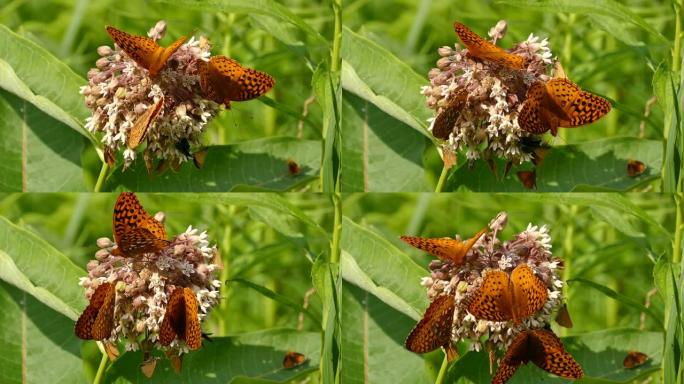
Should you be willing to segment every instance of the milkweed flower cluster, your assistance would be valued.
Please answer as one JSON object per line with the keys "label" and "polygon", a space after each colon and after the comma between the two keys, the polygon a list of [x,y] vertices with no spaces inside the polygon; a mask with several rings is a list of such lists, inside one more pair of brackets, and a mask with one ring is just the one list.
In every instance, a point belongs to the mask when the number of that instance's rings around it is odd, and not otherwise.
{"label": "milkweed flower cluster", "polygon": [[[502,241],[497,237],[507,224],[507,214],[503,212],[490,222],[489,229],[474,245],[467,253],[463,264],[457,265],[450,261],[435,260],[428,266],[431,271],[430,276],[422,278],[421,284],[426,287],[431,301],[443,295],[453,295],[455,304],[452,328],[452,342],[470,341],[470,349],[481,350],[484,337],[488,351],[505,350],[521,331],[542,328],[550,323],[551,314],[563,304],[562,288],[564,284],[557,274],[562,267],[562,260],[553,258],[551,250],[551,239],[546,226],[528,225],[527,229],[516,235],[510,240]],[[548,298],[542,308],[531,316],[524,319],[518,324],[513,321],[492,321],[477,319],[467,310],[473,295],[480,287],[484,277],[489,271],[500,270],[509,273],[521,264],[526,264],[544,284],[547,290]]]}
{"label": "milkweed flower cluster", "polygon": [[169,299],[173,291],[187,287],[191,288],[197,300],[199,309],[198,313],[200,321],[204,319],[212,307],[219,303],[219,289],[222,283],[215,278],[218,268],[218,249],[209,243],[208,234],[191,227],[174,238],[166,248],[156,253],[146,253],[136,257],[119,256],[117,252],[113,252],[115,245],[109,238],[100,238],[97,242],[99,249],[87,266],[88,276],[80,279],[80,285],[85,288],[86,298],[90,299],[98,286],[105,283],[115,284],[116,296],[114,307],[114,322],[109,341],[126,341],[126,350],[138,350],[143,342],[150,342],[158,348],[182,354],[189,351],[187,345],[177,338],[167,346],[161,345],[158,340],[160,328]]}
{"label": "milkweed flower cluster", "polygon": [[[176,169],[185,161],[190,159],[190,147],[201,146],[201,134],[210,120],[220,112],[220,105],[203,97],[200,85],[198,62],[208,60],[211,48],[207,38],[191,38],[171,55],[165,67],[153,78],[119,47],[100,46],[97,51],[101,57],[87,74],[88,84],[79,90],[85,97],[85,103],[92,113],[86,120],[85,127],[91,132],[101,132],[106,153],[114,154],[123,149],[124,167],[128,167],[136,159],[136,151],[127,146],[127,140],[135,123],[142,118],[145,112],[162,99],[163,106],[146,133],[147,146],[144,155],[149,170],[154,159],[161,159]],[[152,40],[158,41],[165,35],[166,23],[160,20],[147,34]]]}
{"label": "milkweed flower cluster", "polygon": [[[523,57],[526,61],[526,67],[522,70],[512,69],[490,61],[480,60],[471,57],[466,48],[461,48],[457,42],[453,48],[447,46],[439,48],[438,52],[441,57],[437,62],[437,66],[428,72],[429,84],[421,88],[421,92],[426,98],[427,106],[438,114],[443,112],[451,100],[466,94],[467,100],[459,115],[445,144],[445,149],[452,152],[463,151],[470,163],[480,158],[488,160],[498,157],[514,164],[520,164],[532,160],[533,152],[525,143],[526,137],[537,136],[522,130],[518,124],[517,116],[530,86],[537,81],[547,81],[554,63],[547,39],[541,39],[531,33],[528,38],[514,46],[509,52]],[[500,21],[488,32],[493,44],[505,35],[507,25],[505,21]],[[429,122],[432,131],[435,119],[431,118]]]}

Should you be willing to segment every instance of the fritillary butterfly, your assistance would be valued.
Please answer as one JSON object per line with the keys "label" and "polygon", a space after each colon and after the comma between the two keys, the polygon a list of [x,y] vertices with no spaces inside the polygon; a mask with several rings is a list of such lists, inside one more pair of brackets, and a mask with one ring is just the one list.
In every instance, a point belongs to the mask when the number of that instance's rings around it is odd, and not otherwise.
{"label": "fritillary butterfly", "polygon": [[461,111],[465,106],[467,99],[467,93],[463,90],[455,95],[442,110],[435,119],[432,130],[433,136],[440,139],[447,140],[452,132],[458,118],[460,117]]}
{"label": "fritillary butterfly", "polygon": [[168,346],[177,336],[180,340],[184,340],[191,350],[195,350],[201,347],[202,343],[202,334],[198,314],[199,304],[192,289],[185,287],[177,287],[170,296],[162,322],[159,333],[159,342],[163,345]]}
{"label": "fritillary butterfly", "polygon": [[117,246],[112,253],[118,255],[129,257],[133,257],[141,254],[161,251],[169,245],[169,241],[166,239],[167,235],[163,224],[147,213],[142,206],[134,193],[130,192],[124,192],[120,194],[114,207],[113,218],[113,229],[115,240]]}
{"label": "fritillary butterfly", "polygon": [[128,34],[111,26],[107,26],[106,29],[109,35],[120,48],[139,65],[149,71],[150,77],[155,77],[165,66],[170,56],[184,43],[187,38],[183,36],[176,40],[173,44],[166,48],[161,47],[153,40],[147,37]]}
{"label": "fritillary butterfly", "polygon": [[95,291],[90,298],[90,302],[77,321],[75,327],[75,334],[80,338],[86,340],[103,340],[109,338],[113,329],[115,293],[114,285],[111,283],[104,283],[97,287]]}
{"label": "fritillary butterfly", "polygon": [[525,188],[531,190],[536,189],[536,170],[533,170],[529,171],[518,171],[516,175],[521,182]]}
{"label": "fritillary butterfly", "polygon": [[283,363],[282,364],[285,369],[293,369],[304,364],[306,362],[306,358],[303,354],[296,352],[292,351],[288,351],[285,355],[283,359]]}
{"label": "fritillary butterfly", "polygon": [[456,22],[454,26],[455,31],[465,46],[468,50],[468,54],[480,60],[493,62],[512,69],[521,70],[526,68],[527,64],[527,60],[522,56],[510,53],[479,36],[462,23]]}
{"label": "fritillary butterfly", "polygon": [[450,346],[451,332],[455,307],[455,301],[453,295],[443,295],[432,301],[422,318],[413,329],[405,341],[405,347],[409,350],[416,353],[426,353],[441,347],[445,347]]}
{"label": "fritillary butterfly", "polygon": [[531,361],[536,365],[548,372],[564,378],[573,379],[580,379],[583,375],[583,371],[581,367],[572,356],[565,350],[561,341],[552,331],[544,329],[538,329],[530,331],[524,331],[518,334],[509,347],[496,372],[492,380],[492,384],[504,384],[510,379],[521,365],[526,364]]}
{"label": "fritillary butterfly", "polygon": [[627,171],[629,176],[632,177],[636,177],[644,173],[646,168],[645,164],[642,161],[634,160],[633,159],[628,161],[627,166]]}
{"label": "fritillary butterfly", "polygon": [[542,81],[534,83],[527,92],[526,98],[518,115],[518,123],[522,130],[537,134],[542,134],[549,130],[555,136],[559,127],[571,128],[593,123],[611,111],[611,105],[608,100],[580,89],[577,85],[565,78],[555,78],[550,80],[545,85]]}
{"label": "fritillary butterfly", "polygon": [[133,149],[137,148],[145,137],[149,128],[156,118],[164,105],[164,98],[162,95],[157,102],[147,108],[143,114],[139,117],[131,128],[128,134],[127,143],[128,148]]}
{"label": "fritillary butterfly", "polygon": [[466,241],[461,241],[451,238],[446,237],[442,238],[426,238],[410,236],[401,236],[400,239],[410,245],[427,252],[443,260],[452,262],[458,265],[462,264],[467,253],[484,233],[488,230],[485,228],[480,231],[471,238]]}
{"label": "fritillary butterfly", "polygon": [[468,311],[478,319],[493,321],[504,321],[513,320],[516,324],[540,310],[546,302],[548,297],[547,289],[543,281],[536,276],[531,268],[526,264],[521,264],[516,267],[509,276],[506,272],[499,270],[490,271],[486,273],[480,286],[468,300]]}
{"label": "fritillary butterfly", "polygon": [[207,62],[199,61],[200,85],[207,98],[224,105],[230,109],[230,101],[244,101],[256,98],[268,92],[275,85],[275,80],[269,74],[252,69],[244,67],[237,61],[224,56],[214,56]]}
{"label": "fritillary butterfly", "polygon": [[573,327],[573,323],[566,303],[563,303],[563,304],[558,311],[556,315],[555,320],[560,326],[567,328],[571,328]]}
{"label": "fritillary butterfly", "polygon": [[646,363],[648,359],[647,355],[641,352],[635,351],[629,351],[625,357],[623,361],[623,366],[628,369],[636,368]]}

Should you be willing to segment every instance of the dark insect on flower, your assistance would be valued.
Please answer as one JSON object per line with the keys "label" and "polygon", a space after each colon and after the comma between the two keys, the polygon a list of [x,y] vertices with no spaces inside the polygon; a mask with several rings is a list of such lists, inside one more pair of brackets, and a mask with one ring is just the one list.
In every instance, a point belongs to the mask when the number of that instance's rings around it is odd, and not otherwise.
{"label": "dark insect on flower", "polygon": [[630,177],[636,177],[644,173],[646,168],[645,164],[643,162],[636,160],[632,159],[628,161],[627,166],[627,172]]}
{"label": "dark insect on flower", "polygon": [[483,234],[487,232],[487,228],[485,228],[466,241],[462,241],[447,237],[439,238],[426,238],[411,236],[401,236],[400,239],[406,243],[414,247],[422,250],[445,261],[451,261],[457,266],[463,263],[466,255]]}
{"label": "dark insect on flower", "polygon": [[625,357],[623,361],[623,366],[628,369],[633,369],[645,364],[648,360],[648,356],[642,352],[634,351],[629,351]]}
{"label": "dark insect on flower", "polygon": [[525,188],[529,189],[530,190],[536,189],[536,169],[534,169],[530,171],[518,171],[516,175]]}
{"label": "dark insect on flower", "polygon": [[300,169],[299,165],[293,160],[292,159],[288,159],[287,161],[288,171],[291,174],[289,175],[295,176],[299,174],[301,170]]}
{"label": "dark insect on flower", "polygon": [[90,302],[75,324],[75,332],[78,337],[85,340],[103,340],[109,338],[112,332],[113,326],[114,307],[115,297],[115,286],[111,283],[104,283],[99,285],[90,298]]}
{"label": "dark insect on flower", "polygon": [[113,219],[113,231],[117,247],[114,251],[114,254],[120,254],[127,257],[134,257],[141,254],[161,251],[169,245],[169,243],[164,225],[148,214],[142,206],[134,193],[130,192],[124,192],[119,195],[114,208]]}
{"label": "dark insect on flower", "polygon": [[468,55],[472,56],[484,61],[493,62],[504,66],[513,69],[521,70],[526,68],[527,63],[527,59],[520,55],[510,53],[506,51],[476,34],[462,23],[456,22],[454,26],[455,31],[468,50]]}
{"label": "dark insect on flower", "polygon": [[522,130],[540,135],[550,130],[552,135],[556,136],[559,127],[571,128],[593,123],[611,111],[611,105],[609,101],[598,96],[582,90],[567,78],[554,78],[545,83],[540,81],[533,84],[528,91],[526,99],[518,116],[518,122]]}
{"label": "dark insect on flower", "polygon": [[195,350],[200,348],[202,344],[202,334],[198,314],[198,303],[194,293],[190,288],[176,288],[172,294],[167,305],[163,321],[160,327],[159,340],[162,345],[168,346],[177,336],[180,340],[184,340],[191,350]]}
{"label": "dark insect on flower", "polygon": [[284,356],[282,364],[285,369],[293,369],[304,364],[307,360],[304,354],[292,351],[288,351]]}
{"label": "dark insect on flower", "polygon": [[494,270],[486,273],[480,286],[468,300],[468,311],[478,319],[493,321],[504,321],[513,320],[515,324],[520,324],[522,320],[536,313],[544,306],[548,297],[547,288],[544,282],[536,276],[531,268],[526,264],[519,264],[510,275],[501,270]]}
{"label": "dark insect on flower", "polygon": [[543,370],[561,377],[571,379],[579,379],[584,375],[581,367],[565,349],[561,341],[551,330],[541,329],[528,331],[520,332],[513,341],[506,352],[492,380],[492,384],[504,384],[511,378],[519,367],[531,361]]}
{"label": "dark insect on flower", "polygon": [[267,73],[244,67],[238,61],[222,56],[214,56],[207,62],[203,61],[199,62],[200,85],[207,98],[218,103],[224,104],[226,108],[230,108],[230,101],[244,101],[256,98],[268,92],[275,84],[275,80]]}

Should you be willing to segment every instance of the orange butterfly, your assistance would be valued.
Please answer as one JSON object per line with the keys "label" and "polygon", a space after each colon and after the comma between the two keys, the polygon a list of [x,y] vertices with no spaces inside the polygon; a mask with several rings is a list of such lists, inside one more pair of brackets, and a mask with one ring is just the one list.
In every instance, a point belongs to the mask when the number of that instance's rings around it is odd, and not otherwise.
{"label": "orange butterfly", "polygon": [[107,26],[106,29],[109,35],[120,48],[139,65],[149,71],[150,77],[155,77],[165,66],[170,56],[184,43],[187,38],[183,35],[170,46],[166,48],[161,47],[153,40],[147,37],[132,35],[117,29],[111,26]]}
{"label": "orange butterfly", "polygon": [[191,350],[195,350],[201,347],[202,343],[202,334],[198,314],[199,304],[192,289],[185,287],[177,287],[170,296],[162,322],[159,333],[159,342],[163,345],[168,346],[177,336],[180,340],[184,340]]}
{"label": "orange butterfly", "polygon": [[519,179],[524,186],[526,188],[530,190],[535,189],[536,189],[536,170],[532,170],[530,171],[518,171],[517,174],[518,179]]}
{"label": "orange butterfly", "polygon": [[457,22],[454,25],[455,32],[468,50],[468,54],[481,60],[493,62],[512,69],[521,70],[526,68],[527,64],[527,60],[522,56],[510,53],[482,38],[467,27],[461,23]]}
{"label": "orange butterfly", "polygon": [[478,319],[493,321],[505,321],[512,320],[518,325],[523,319],[532,315],[541,309],[547,301],[548,295],[546,286],[542,280],[536,277],[532,269],[526,264],[519,264],[510,275],[501,270],[494,270],[486,273],[480,286],[468,300],[468,311]]}
{"label": "orange butterfly", "polygon": [[409,350],[416,353],[426,353],[441,347],[447,348],[450,344],[453,318],[455,307],[455,301],[453,295],[444,295],[438,297],[432,301],[422,318],[413,329],[405,341],[405,347]]}
{"label": "orange butterfly", "polygon": [[299,174],[301,170],[299,165],[293,160],[292,159],[288,159],[287,161],[288,171],[290,174],[290,175],[295,176]]}
{"label": "orange butterfly", "polygon": [[244,101],[256,98],[268,92],[275,85],[275,80],[269,74],[252,69],[244,67],[237,61],[224,56],[214,56],[207,62],[199,61],[200,85],[207,98],[224,105],[230,109],[230,101]]}
{"label": "orange butterfly", "polygon": [[583,375],[583,371],[581,367],[569,353],[565,350],[563,345],[560,340],[552,331],[544,329],[538,329],[530,331],[524,331],[518,334],[509,347],[497,370],[495,375],[492,380],[492,384],[504,384],[510,379],[521,365],[526,364],[531,361],[536,365],[546,371],[559,376],[570,379],[580,379]]}
{"label": "orange butterfly", "polygon": [[556,315],[555,320],[560,326],[567,328],[571,328],[573,327],[573,323],[566,303],[563,303],[563,304],[558,311]]}
{"label": "orange butterfly", "polygon": [[109,338],[113,329],[114,315],[115,289],[113,283],[104,283],[97,287],[90,299],[90,303],[85,309],[77,321],[75,327],[75,334],[80,338],[86,340],[103,340]]}
{"label": "orange butterfly", "polygon": [[401,236],[400,239],[410,245],[427,252],[445,261],[451,261],[458,265],[462,264],[467,253],[482,235],[487,232],[486,228],[480,231],[467,241],[461,241],[451,238],[446,237],[442,238],[426,238],[410,236]]}
{"label": "orange butterfly", "polygon": [[465,106],[467,99],[467,91],[462,90],[454,96],[436,117],[433,125],[432,132],[433,136],[440,139],[447,140],[452,132],[458,118],[460,117],[461,111]]}
{"label": "orange butterfly", "polygon": [[306,359],[305,355],[297,352],[292,351],[288,351],[285,355],[282,364],[284,368],[288,369],[292,369],[300,366],[305,363]]}
{"label": "orange butterfly", "polygon": [[645,164],[643,162],[636,160],[629,160],[627,166],[627,171],[629,176],[631,177],[635,177],[640,175],[644,173],[646,168]]}
{"label": "orange butterfly", "polygon": [[629,351],[623,361],[623,366],[628,369],[632,369],[640,366],[646,363],[648,359],[647,355],[641,352],[635,351]]}
{"label": "orange butterfly", "polygon": [[538,134],[542,134],[549,130],[555,136],[559,127],[571,128],[589,124],[596,121],[611,111],[611,105],[608,100],[580,89],[577,85],[565,78],[555,78],[550,80],[545,85],[542,81],[534,83],[530,88],[518,116],[518,123],[522,130]]}
{"label": "orange butterfly", "polygon": [[148,107],[143,114],[139,117],[131,128],[128,134],[127,143],[128,148],[133,149],[140,145],[146,134],[149,128],[156,118],[164,105],[164,98],[162,95],[156,103]]}
{"label": "orange butterfly", "polygon": [[130,192],[121,192],[114,207],[113,218],[113,229],[115,240],[117,246],[111,254],[133,257],[141,254],[161,251],[169,245],[165,228],[161,223],[147,213],[142,206],[134,193]]}

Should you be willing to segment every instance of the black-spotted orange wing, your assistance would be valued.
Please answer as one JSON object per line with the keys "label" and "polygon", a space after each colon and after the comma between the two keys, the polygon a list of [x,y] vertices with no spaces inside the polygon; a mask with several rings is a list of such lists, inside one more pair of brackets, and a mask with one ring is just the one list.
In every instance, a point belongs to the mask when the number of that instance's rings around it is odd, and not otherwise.
{"label": "black-spotted orange wing", "polygon": [[306,359],[305,355],[297,352],[292,351],[288,351],[285,355],[283,359],[283,363],[282,364],[284,368],[288,369],[292,369],[300,366],[305,363]]}
{"label": "black-spotted orange wing", "polygon": [[86,340],[103,340],[109,338],[113,329],[115,294],[114,284],[108,283],[104,283],[96,288],[95,292],[91,296],[89,304],[76,322],[75,329],[75,334],[80,338]]}
{"label": "black-spotted orange wing", "polygon": [[115,205],[113,215],[113,228],[114,236],[117,247],[114,253],[129,257],[133,257],[144,253],[157,252],[167,247],[170,241],[166,240],[167,235],[164,226],[145,211],[134,193],[130,192],[123,192],[119,196]]}
{"label": "black-spotted orange wing", "polygon": [[202,333],[198,315],[199,305],[194,293],[191,288],[186,288],[177,287],[170,296],[162,322],[159,333],[159,340],[162,345],[168,345],[177,337],[181,340],[185,341],[187,345],[191,350],[195,350],[201,347],[202,343]]}
{"label": "black-spotted orange wing", "polygon": [[146,136],[147,132],[162,109],[164,102],[164,98],[162,95],[157,102],[149,106],[145,112],[138,118],[128,133],[127,142],[128,148],[133,149],[137,148],[142,142]]}
{"label": "black-spotted orange wing", "polygon": [[185,42],[186,37],[182,36],[171,45],[166,48],[161,47],[153,40],[147,37],[132,35],[107,25],[106,29],[109,35],[120,48],[139,65],[149,71],[150,77],[155,77],[165,66],[170,56]]}
{"label": "black-spotted orange wing", "polygon": [[455,31],[468,50],[468,53],[472,56],[484,61],[488,61],[496,63],[512,69],[520,70],[526,68],[527,64],[527,60],[522,56],[510,53],[479,36],[462,23],[456,22],[454,26]]}
{"label": "black-spotted orange wing", "polygon": [[648,359],[647,355],[641,352],[635,351],[629,351],[625,357],[623,361],[623,366],[628,369],[636,368],[646,363]]}
{"label": "black-spotted orange wing", "polygon": [[405,347],[409,350],[416,353],[427,353],[440,347],[450,345],[453,318],[455,307],[455,301],[453,295],[443,295],[432,301],[422,318],[411,332],[405,342]]}
{"label": "black-spotted orange wing", "polygon": [[416,248],[420,249],[446,261],[451,261],[458,265],[463,263],[467,253],[484,233],[488,230],[485,228],[480,231],[471,238],[466,241],[462,241],[451,238],[426,238],[411,236],[401,236],[400,239],[406,243]]}
{"label": "black-spotted orange wing", "polygon": [[448,139],[457,121],[461,114],[462,109],[465,107],[467,99],[467,92],[461,91],[454,96],[436,117],[432,129],[432,133],[434,137],[444,140]]}
{"label": "black-spotted orange wing", "polygon": [[244,101],[256,98],[268,92],[275,84],[275,80],[267,73],[244,67],[237,61],[224,56],[214,56],[207,62],[199,61],[200,85],[207,98],[230,107],[230,101]]}
{"label": "black-spotted orange wing", "polygon": [[645,164],[642,161],[634,160],[633,159],[628,161],[627,166],[627,172],[630,177],[636,177],[644,173],[646,168]]}

